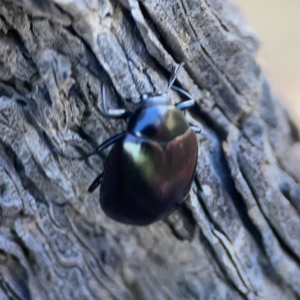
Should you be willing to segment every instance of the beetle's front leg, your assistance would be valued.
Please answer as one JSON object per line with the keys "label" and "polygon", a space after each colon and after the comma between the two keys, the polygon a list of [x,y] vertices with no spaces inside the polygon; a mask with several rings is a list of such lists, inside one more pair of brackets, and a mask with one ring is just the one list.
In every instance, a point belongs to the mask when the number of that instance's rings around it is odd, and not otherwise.
{"label": "beetle's front leg", "polygon": [[178,109],[183,110],[191,108],[195,104],[195,100],[193,99],[191,95],[184,90],[176,86],[172,85],[171,89],[177,92],[186,97],[187,97],[187,100],[185,101],[180,102],[174,105],[178,108]]}
{"label": "beetle's front leg", "polygon": [[201,133],[201,128],[197,126],[195,126],[191,124],[189,124],[191,129],[196,133]]}
{"label": "beetle's front leg", "polygon": [[130,114],[130,112],[129,112],[124,109],[107,109],[106,104],[106,102],[105,89],[103,85],[101,86],[102,102],[102,110],[104,115],[109,118],[128,118]]}

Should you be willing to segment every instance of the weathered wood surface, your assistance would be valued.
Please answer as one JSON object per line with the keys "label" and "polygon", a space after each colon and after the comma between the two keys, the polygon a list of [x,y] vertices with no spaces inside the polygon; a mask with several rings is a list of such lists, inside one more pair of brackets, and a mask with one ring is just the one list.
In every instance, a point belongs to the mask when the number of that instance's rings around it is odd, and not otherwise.
{"label": "weathered wood surface", "polygon": [[[68,0],[39,0],[7,1],[0,0],[0,194],[1,217],[0,238],[0,299],[273,299],[300,299],[300,146],[298,133],[282,106],[271,92],[268,82],[255,61],[259,42],[236,8],[229,1],[213,0],[143,0],[101,1]],[[124,226],[107,218],[100,209],[98,191],[89,195],[86,188],[102,170],[106,154],[101,157],[93,157],[83,162],[70,162],[52,152],[54,146],[69,155],[79,155],[91,151],[96,145],[125,128],[124,121],[107,119],[102,115],[100,85],[105,85],[110,107],[123,107],[125,98],[137,98],[141,93],[165,90],[172,66],[185,61],[185,65],[178,78],[178,83],[195,97],[197,105],[189,119],[203,127],[199,139],[199,159],[194,187],[184,207],[165,220],[147,227]],[[172,101],[179,101],[178,95],[171,92]]]}

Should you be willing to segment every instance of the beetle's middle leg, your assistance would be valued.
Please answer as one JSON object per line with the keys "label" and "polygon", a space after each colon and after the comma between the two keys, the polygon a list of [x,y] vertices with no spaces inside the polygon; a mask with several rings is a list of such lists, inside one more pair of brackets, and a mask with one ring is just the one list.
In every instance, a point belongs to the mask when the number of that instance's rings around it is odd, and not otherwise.
{"label": "beetle's middle leg", "polygon": [[186,97],[187,97],[187,100],[180,102],[174,105],[178,108],[178,109],[183,110],[191,108],[195,104],[195,100],[193,99],[191,95],[184,90],[172,84],[171,89],[177,92]]}
{"label": "beetle's middle leg", "polygon": [[101,173],[101,174],[96,177],[96,178],[89,187],[88,190],[89,193],[91,193],[102,183],[103,173]]}
{"label": "beetle's middle leg", "polygon": [[126,133],[126,131],[124,131],[112,137],[105,141],[101,144],[96,147],[95,150],[88,154],[78,157],[74,157],[68,156],[61,152],[56,148],[53,149],[53,151],[66,159],[73,161],[78,160],[83,160],[91,156],[96,154],[100,154],[100,153],[111,145],[118,141],[120,139],[124,137]]}

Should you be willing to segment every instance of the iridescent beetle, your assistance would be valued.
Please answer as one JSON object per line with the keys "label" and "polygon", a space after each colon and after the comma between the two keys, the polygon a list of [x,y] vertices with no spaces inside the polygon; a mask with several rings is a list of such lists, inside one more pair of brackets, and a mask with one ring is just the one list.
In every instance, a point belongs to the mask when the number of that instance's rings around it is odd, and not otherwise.
{"label": "iridescent beetle", "polygon": [[[130,114],[127,126],[127,130],[112,137],[100,145],[91,153],[82,157],[68,159],[84,159],[94,154],[98,154],[109,146],[114,144],[105,163],[104,172],[95,179],[87,191],[92,192],[101,184],[100,193],[100,203],[103,210],[109,217],[123,223],[135,225],[147,225],[166,217],[183,203],[190,190],[194,177],[197,163],[198,145],[196,136],[194,132],[200,132],[199,128],[189,125],[182,111],[193,106],[194,102],[190,94],[173,84],[183,64],[181,64],[170,79],[167,91],[161,94],[153,93],[142,94],[137,109]],[[128,111],[121,109],[107,110],[104,87],[102,87],[102,105],[105,116],[118,118],[128,116]],[[170,89],[182,94],[188,100],[172,105],[168,103],[168,93]]]}

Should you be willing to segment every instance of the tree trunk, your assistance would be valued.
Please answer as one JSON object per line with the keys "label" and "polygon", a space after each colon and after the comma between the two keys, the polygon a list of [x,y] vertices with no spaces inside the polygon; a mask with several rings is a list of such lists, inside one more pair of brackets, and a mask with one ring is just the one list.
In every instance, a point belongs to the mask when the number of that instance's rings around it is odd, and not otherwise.
{"label": "tree trunk", "polygon": [[[268,82],[255,61],[258,41],[233,4],[219,0],[119,0],[84,1],[80,0],[22,0],[8,1],[0,0],[0,203],[1,207],[0,256],[0,299],[255,299],[300,299],[300,146],[298,132],[282,106],[270,91]],[[127,128],[124,120],[106,119],[102,111],[101,84],[105,87],[109,108],[124,107],[126,98],[137,99],[143,92],[165,92],[172,67],[185,62],[176,82],[195,97],[196,105],[187,116],[193,124],[200,126],[198,162],[194,185],[183,207],[164,220],[145,227],[128,226],[109,219],[101,210],[98,191],[91,194],[87,193],[88,185],[102,172],[107,153],[81,161],[66,160],[54,152],[54,148],[70,156],[79,156],[93,150],[96,145]],[[181,101],[177,93],[169,92],[172,103]]]}

